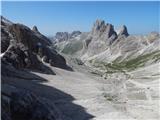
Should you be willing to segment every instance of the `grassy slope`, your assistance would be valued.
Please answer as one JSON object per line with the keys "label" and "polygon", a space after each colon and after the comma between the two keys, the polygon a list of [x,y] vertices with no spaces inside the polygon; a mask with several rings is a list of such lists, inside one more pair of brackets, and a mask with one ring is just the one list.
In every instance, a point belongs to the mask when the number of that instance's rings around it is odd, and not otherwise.
{"label": "grassy slope", "polygon": [[69,54],[73,54],[82,49],[83,47],[83,45],[81,41],[75,41],[71,42],[65,46],[63,50],[62,49],[62,53]]}
{"label": "grassy slope", "polygon": [[160,51],[157,51],[155,52],[143,55],[141,55],[136,58],[126,61],[119,62],[119,60],[117,59],[115,60],[111,63],[100,62],[95,60],[90,60],[89,62],[94,66],[99,68],[103,70],[107,70],[107,73],[120,72],[127,71],[131,71],[137,69],[135,68],[143,67],[149,60],[153,60],[153,62],[155,62],[160,59]]}

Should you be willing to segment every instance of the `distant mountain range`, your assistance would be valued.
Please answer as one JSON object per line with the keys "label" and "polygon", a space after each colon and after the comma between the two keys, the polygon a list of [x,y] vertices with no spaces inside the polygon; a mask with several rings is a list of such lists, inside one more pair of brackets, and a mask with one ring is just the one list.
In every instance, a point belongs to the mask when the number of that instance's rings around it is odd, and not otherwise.
{"label": "distant mountain range", "polygon": [[[56,42],[54,46],[61,52],[67,54],[73,55],[77,57],[82,60],[85,64],[90,66],[90,65],[94,66],[95,65],[105,63],[103,64],[108,64],[112,63],[114,65],[121,65],[118,67],[120,67],[126,70],[132,69],[157,62],[159,62],[160,44],[160,37],[159,33],[153,32],[147,35],[129,35],[128,30],[127,32],[127,28],[124,24],[119,30],[115,31],[113,26],[112,24],[106,23],[102,20],[97,20],[93,25],[91,31],[87,33],[83,33],[83,32],[77,36],[63,41]],[[141,62],[137,61],[134,61],[136,62],[131,64],[134,64],[129,66],[132,68],[126,68],[126,64],[130,61],[135,60],[139,58]]]}

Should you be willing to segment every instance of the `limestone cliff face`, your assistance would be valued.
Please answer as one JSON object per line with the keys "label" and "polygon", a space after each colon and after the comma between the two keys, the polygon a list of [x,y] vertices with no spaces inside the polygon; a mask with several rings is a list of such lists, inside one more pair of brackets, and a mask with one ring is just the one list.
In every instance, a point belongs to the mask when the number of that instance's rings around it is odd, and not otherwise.
{"label": "limestone cliff face", "polygon": [[114,27],[112,24],[106,23],[104,22],[106,21],[100,20],[96,20],[90,33],[89,36],[91,39],[91,41],[89,45],[88,44],[88,49],[87,51],[89,56],[91,56],[99,53],[104,51],[105,50],[115,41],[117,37],[117,33],[115,32]]}
{"label": "limestone cliff face", "polygon": [[[79,56],[82,56],[83,58],[87,58],[98,54],[105,51],[105,50],[110,49],[113,44],[118,40],[122,38],[124,38],[124,39],[129,36],[127,29],[128,28],[124,25],[120,28],[118,32],[116,32],[113,25],[109,23],[105,23],[105,21],[99,19],[95,21],[92,28],[91,27],[91,31],[86,34],[87,33],[81,33],[79,37],[80,38],[74,37],[71,39],[72,38],[65,37],[63,36],[67,36],[63,33],[64,34],[58,32],[56,35],[57,36],[61,36],[61,38],[67,38],[67,40],[60,40],[60,42],[55,45],[58,46],[63,53],[64,49],[63,51],[64,48],[66,52],[66,45],[67,46],[72,46],[71,49],[67,48],[69,51],[73,48],[72,44],[73,42],[79,44],[83,43],[83,49],[79,50],[82,52],[78,52]],[[67,41],[68,42],[63,42],[63,41]],[[76,52],[72,52],[70,53],[74,53]],[[67,51],[66,53],[68,53]]]}
{"label": "limestone cliff face", "polygon": [[71,39],[80,35],[82,33],[79,31],[73,31],[72,33],[64,32],[57,32],[55,36],[53,38],[53,40],[52,38],[53,43],[58,43],[56,42],[60,43],[59,42],[67,41]]}
{"label": "limestone cliff face", "polygon": [[40,66],[43,65],[42,60],[43,57],[46,57],[47,60],[50,65],[57,67],[65,68],[66,67],[66,63],[65,59],[54,50],[51,45],[51,41],[46,37],[39,32],[36,26],[33,27],[33,30],[32,30],[26,26],[19,24],[9,23],[5,21],[7,20],[2,18],[1,23],[2,23],[1,27],[2,33],[2,45],[1,43],[2,48],[1,52],[5,54],[2,56],[2,60],[8,63],[11,63],[14,67],[19,68],[25,68],[41,70],[42,69],[44,69]]}
{"label": "limestone cliff face", "polygon": [[118,33],[117,31],[118,36],[122,36],[123,35],[127,37],[128,35],[129,37],[129,34],[126,26],[124,24],[118,31]]}
{"label": "limestone cliff face", "polygon": [[[41,98],[40,96],[32,92],[27,90],[22,87],[25,84],[23,80],[36,80],[45,80],[31,73],[31,71],[35,71],[55,75],[55,74],[49,67],[44,64],[44,62],[48,63],[52,66],[63,68],[67,68],[66,62],[63,56],[62,56],[53,48],[50,40],[39,32],[37,27],[35,25],[32,30],[26,26],[21,24],[16,24],[11,22],[3,17],[1,17],[1,35],[2,33],[1,44],[2,47],[1,52],[1,69],[2,91],[2,97],[1,95],[2,101],[2,120],[58,120],[62,120],[61,116],[62,116],[53,103],[48,101],[48,99]],[[15,83],[19,81],[22,82],[21,85],[13,84],[12,85],[8,83],[11,80],[15,81],[12,83]]]}
{"label": "limestone cliff face", "polygon": [[[85,32],[85,38],[83,33],[78,37],[80,38],[75,38],[66,42],[61,42],[56,44],[56,46],[62,46],[60,47],[59,48],[61,52],[65,51],[65,53],[69,53],[77,56],[88,64],[88,61],[93,60],[108,63],[116,61],[125,61],[131,59],[136,59],[136,58],[147,54],[151,54],[154,52],[159,52],[160,48],[159,50],[160,40],[159,33],[153,32],[147,35],[131,35],[129,34],[126,26],[124,25],[117,30],[115,30],[113,25],[109,23],[105,23],[105,21],[103,20],[96,20],[91,29],[87,34]],[[79,45],[83,44],[83,48],[82,46],[81,49],[75,49],[79,47],[74,47],[76,46],[81,46]],[[150,60],[151,62],[152,64],[153,60]],[[67,52],[67,51],[71,51],[72,52]]]}

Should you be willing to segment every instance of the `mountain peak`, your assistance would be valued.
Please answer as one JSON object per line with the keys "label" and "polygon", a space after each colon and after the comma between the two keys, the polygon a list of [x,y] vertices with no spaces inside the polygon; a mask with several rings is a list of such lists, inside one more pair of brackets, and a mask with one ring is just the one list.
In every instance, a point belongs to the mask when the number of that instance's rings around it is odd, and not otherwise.
{"label": "mountain peak", "polygon": [[125,35],[126,37],[129,36],[127,28],[124,24],[118,31],[118,33],[116,34],[120,35],[118,36]]}
{"label": "mountain peak", "polygon": [[103,28],[104,30],[105,26],[105,21],[103,20],[97,19],[93,26],[92,31],[93,34],[97,32],[98,31],[102,31]]}
{"label": "mountain peak", "polygon": [[39,32],[37,26],[33,26],[32,31],[37,32]]}
{"label": "mountain peak", "polygon": [[113,25],[109,23],[105,23],[105,21],[103,20],[97,19],[93,26],[92,30],[91,34],[92,32],[92,35],[97,36],[105,35],[106,39],[110,38],[114,33],[116,37],[117,36],[116,32],[114,30],[114,26]]}

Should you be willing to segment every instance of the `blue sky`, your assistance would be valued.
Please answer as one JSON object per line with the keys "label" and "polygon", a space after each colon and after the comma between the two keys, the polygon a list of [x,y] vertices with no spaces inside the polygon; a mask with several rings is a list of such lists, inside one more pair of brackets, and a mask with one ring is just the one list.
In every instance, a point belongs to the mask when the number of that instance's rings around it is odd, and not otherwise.
{"label": "blue sky", "polygon": [[93,24],[96,19],[102,19],[109,23],[113,24],[115,28],[117,28],[125,24],[128,28],[129,34],[144,34],[148,33],[152,31],[159,31],[159,18],[160,14],[159,12],[160,2],[144,2],[146,1],[140,2],[136,1],[132,2],[131,1],[119,2],[111,2],[107,1],[99,2],[87,2],[83,1],[79,2],[52,2],[54,1],[46,2],[32,2],[34,1],[26,2],[2,2],[2,15],[8,19],[14,22],[22,23],[30,27],[34,25],[38,26],[39,31],[46,35],[53,36],[56,32],[61,31],[66,31],[70,32],[74,30],[78,30],[86,32],[91,30]]}

